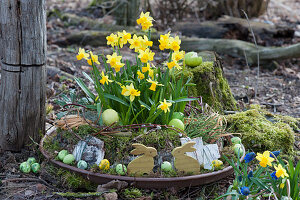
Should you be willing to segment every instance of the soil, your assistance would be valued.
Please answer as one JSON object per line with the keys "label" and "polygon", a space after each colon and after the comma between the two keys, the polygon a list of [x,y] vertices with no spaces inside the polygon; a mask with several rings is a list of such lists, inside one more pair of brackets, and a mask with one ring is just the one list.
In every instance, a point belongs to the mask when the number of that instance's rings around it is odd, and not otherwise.
{"label": "soil", "polygon": [[[225,76],[228,80],[233,94],[242,106],[248,104],[260,104],[266,107],[270,111],[277,114],[288,115],[300,118],[300,59],[293,59],[282,61],[274,64],[275,68],[265,68],[260,66],[258,78],[257,66],[248,67],[242,59],[232,58],[225,55],[220,55],[223,61],[223,68]],[[38,150],[37,144],[33,143],[21,152],[16,153],[6,152],[0,154],[0,180],[2,180],[0,187],[0,199],[68,199],[55,194],[53,192],[70,191],[63,183],[59,183],[49,172],[43,170],[38,174],[24,174],[19,171],[19,164],[27,160],[28,157],[35,157],[44,166],[49,164],[42,156]],[[84,62],[76,61],[75,57],[78,47],[74,46],[63,48],[53,44],[54,40],[65,36],[75,31],[83,30],[85,27],[65,27],[63,22],[52,16],[47,20],[48,54],[47,62],[49,67],[47,73],[48,77],[47,82],[47,102],[54,106],[53,110],[47,117],[49,123],[54,119],[60,108],[54,101],[62,93],[72,89],[78,89],[75,83],[71,80],[72,76],[82,76],[83,71],[88,73],[91,69]],[[182,199],[186,199],[198,197],[205,199],[212,199],[215,195],[224,193],[233,180],[233,176],[213,184],[199,187],[184,188],[178,191],[171,188],[163,191],[149,190],[143,191],[143,196],[147,199],[153,191],[154,199],[168,199],[172,196]],[[264,21],[271,23],[290,26],[300,33],[300,21],[298,13],[300,13],[300,2],[297,0],[282,0],[278,1],[271,1],[269,9],[267,13],[256,20]],[[70,12],[89,17],[102,16],[101,12],[95,11],[91,14],[85,9],[88,5],[89,0],[63,0],[47,0],[47,7],[48,11],[58,9],[64,12]],[[300,36],[295,35],[293,38],[274,38],[274,46],[278,46],[278,44],[294,44],[300,41]],[[105,47],[92,48],[87,46],[84,48],[99,52],[109,53],[112,52]],[[131,59],[132,55],[128,49],[125,49],[123,53],[127,58]],[[113,22],[112,18],[105,16],[107,24]],[[96,199],[93,196],[85,199]],[[297,145],[300,141],[296,141]]]}

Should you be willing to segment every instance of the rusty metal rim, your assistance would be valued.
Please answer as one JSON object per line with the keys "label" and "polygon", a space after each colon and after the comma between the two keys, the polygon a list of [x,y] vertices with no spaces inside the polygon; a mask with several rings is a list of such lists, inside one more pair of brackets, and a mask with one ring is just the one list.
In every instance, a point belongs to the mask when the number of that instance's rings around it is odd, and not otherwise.
{"label": "rusty metal rim", "polygon": [[[65,164],[62,162],[52,159],[45,149],[43,147],[44,140],[54,132],[53,130],[52,132],[47,134],[41,139],[39,148],[42,153],[49,161],[58,166],[81,175],[85,177],[91,181],[99,184],[103,184],[113,180],[125,181],[137,187],[146,188],[157,188],[180,187],[185,187],[198,185],[202,185],[214,182],[226,177],[233,173],[233,168],[230,166],[218,171],[204,174],[194,175],[181,177],[163,178],[155,178],[137,177],[121,176],[105,174],[91,172],[87,170],[83,170],[76,167]],[[243,146],[244,152],[242,158],[239,160],[241,161],[245,158],[245,150]]]}

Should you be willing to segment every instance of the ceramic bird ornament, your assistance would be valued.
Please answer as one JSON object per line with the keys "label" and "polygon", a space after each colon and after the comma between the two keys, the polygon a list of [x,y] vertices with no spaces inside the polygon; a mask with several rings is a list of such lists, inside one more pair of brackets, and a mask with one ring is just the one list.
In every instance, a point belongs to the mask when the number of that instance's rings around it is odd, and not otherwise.
{"label": "ceramic bird ornament", "polygon": [[179,147],[175,147],[177,148],[173,149],[172,154],[174,157],[174,164],[175,168],[179,171],[188,172],[198,173],[200,170],[200,165],[198,161],[190,156],[189,156],[184,153],[189,152],[193,152],[197,150],[192,146],[196,145],[194,141],[189,141],[191,142],[188,142]]}
{"label": "ceramic bird ornament", "polygon": [[146,147],[145,145],[137,143],[132,144],[132,145],[135,149],[132,150],[130,154],[137,155],[142,155],[132,161],[128,164],[127,170],[129,174],[148,174],[153,170],[154,164],[154,160],[153,158],[157,155],[157,151],[155,148],[151,147]]}

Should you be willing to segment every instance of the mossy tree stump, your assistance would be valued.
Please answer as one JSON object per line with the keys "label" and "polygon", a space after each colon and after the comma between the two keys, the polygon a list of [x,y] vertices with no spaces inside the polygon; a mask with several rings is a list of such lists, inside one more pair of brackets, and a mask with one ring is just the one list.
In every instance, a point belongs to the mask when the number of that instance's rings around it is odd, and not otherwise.
{"label": "mossy tree stump", "polygon": [[227,81],[223,74],[222,64],[221,64],[220,60],[214,52],[205,51],[197,54],[203,58],[203,63],[195,68],[187,67],[183,72],[186,79],[190,77],[192,78],[192,83],[197,85],[190,88],[189,95],[195,97],[201,96],[204,103],[206,103],[210,106],[216,111],[221,112],[232,110],[237,110],[236,102],[231,92],[231,90]]}

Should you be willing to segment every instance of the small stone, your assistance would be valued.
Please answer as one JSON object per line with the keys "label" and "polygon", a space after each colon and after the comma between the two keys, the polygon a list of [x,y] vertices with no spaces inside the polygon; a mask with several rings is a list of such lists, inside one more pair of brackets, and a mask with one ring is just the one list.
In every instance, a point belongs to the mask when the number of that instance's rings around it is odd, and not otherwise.
{"label": "small stone", "polygon": [[111,192],[113,193],[105,193],[103,196],[105,200],[117,200],[118,198],[118,196],[116,192]]}

